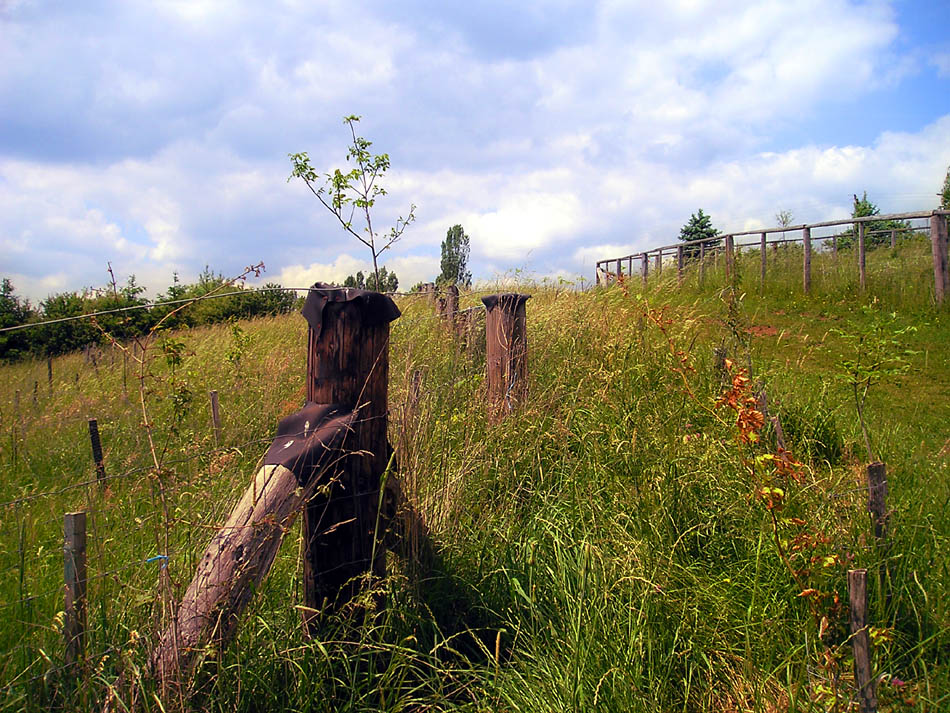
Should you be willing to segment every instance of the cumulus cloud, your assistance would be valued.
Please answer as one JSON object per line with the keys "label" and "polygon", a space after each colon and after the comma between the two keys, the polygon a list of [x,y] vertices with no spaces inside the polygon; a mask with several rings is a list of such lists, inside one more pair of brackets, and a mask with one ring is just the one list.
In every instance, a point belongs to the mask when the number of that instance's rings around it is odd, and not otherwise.
{"label": "cumulus cloud", "polygon": [[[320,172],[346,166],[344,114],[363,114],[359,130],[392,158],[386,197],[375,206],[377,226],[384,229],[415,202],[419,219],[385,258],[405,286],[435,277],[446,228],[460,222],[472,238],[472,270],[483,278],[518,266],[553,274],[588,273],[603,251],[633,252],[673,240],[686,219],[701,206],[725,230],[769,223],[780,208],[805,221],[834,217],[850,209],[850,194],[865,190],[885,211],[931,207],[950,156],[947,108],[926,109],[909,77],[929,66],[938,84],[926,90],[948,89],[947,53],[931,52],[928,65],[902,49],[902,15],[882,0],[806,0],[794,3],[633,3],[622,0],[485,3],[463,7],[429,0],[307,3],[288,0],[273,4],[167,1],[148,6],[102,1],[53,7],[21,2],[0,11],[0,242],[5,270],[30,297],[102,282],[107,260],[156,291],[167,285],[174,270],[191,280],[206,264],[228,275],[263,259],[269,280],[300,286],[369,269],[369,260],[299,182],[287,183],[288,153],[307,149]],[[919,117],[910,130],[891,131],[866,100],[886,89]],[[847,115],[871,140],[832,141],[817,133],[830,115]]]}

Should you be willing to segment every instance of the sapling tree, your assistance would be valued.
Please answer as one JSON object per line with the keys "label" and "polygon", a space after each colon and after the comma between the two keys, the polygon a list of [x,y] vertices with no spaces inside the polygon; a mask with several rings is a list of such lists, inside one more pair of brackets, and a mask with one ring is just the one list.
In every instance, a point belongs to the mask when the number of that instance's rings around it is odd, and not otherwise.
{"label": "sapling tree", "polygon": [[[312,166],[307,152],[288,154],[294,168],[288,180],[300,178],[323,205],[336,217],[343,229],[365,245],[371,252],[376,286],[381,284],[381,277],[378,265],[378,257],[400,239],[406,227],[414,221],[415,205],[411,205],[406,217],[400,216],[388,232],[381,232],[373,225],[372,210],[377,199],[388,194],[380,182],[390,166],[389,154],[373,154],[369,151],[373,143],[355,133],[355,125],[361,118],[356,115],[350,115],[342,119],[351,131],[352,141],[348,147],[346,160],[354,166],[347,171],[336,169],[331,173],[320,175]],[[363,230],[353,224],[357,215]]]}
{"label": "sapling tree", "polygon": [[850,387],[869,461],[875,461],[870,436],[865,417],[865,407],[870,389],[885,380],[894,379],[906,373],[910,368],[909,359],[915,352],[906,348],[902,337],[917,330],[914,326],[896,327],[893,313],[889,319],[879,314],[871,307],[866,306],[861,310],[871,319],[860,325],[854,325],[851,330],[834,330],[848,345],[847,351],[838,357],[838,376]]}

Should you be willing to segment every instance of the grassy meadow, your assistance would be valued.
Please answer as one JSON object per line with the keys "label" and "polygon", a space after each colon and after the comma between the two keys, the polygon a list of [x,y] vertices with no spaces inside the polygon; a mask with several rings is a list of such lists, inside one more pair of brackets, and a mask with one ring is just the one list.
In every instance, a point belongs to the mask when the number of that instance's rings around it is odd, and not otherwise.
{"label": "grassy meadow", "polygon": [[[0,710],[89,710],[115,695],[114,709],[240,711],[847,711],[853,688],[847,613],[847,569],[868,568],[874,665],[881,711],[950,711],[950,312],[934,307],[928,242],[913,239],[868,253],[868,293],[859,291],[853,253],[813,256],[813,295],[801,295],[801,249],[771,251],[767,285],[758,285],[758,252],[743,251],[734,286],[711,264],[701,284],[692,265],[681,288],[669,264],[643,290],[638,277],[621,287],[578,291],[571,285],[520,281],[492,287],[528,292],[529,398],[499,424],[486,413],[483,348],[462,349],[423,297],[397,297],[403,316],[393,323],[390,362],[390,427],[404,489],[429,531],[426,543],[413,536],[407,556],[389,555],[384,608],[360,623],[327,614],[321,638],[305,641],[300,628],[300,527],[288,533],[271,573],[248,607],[236,641],[223,653],[209,649],[187,690],[163,694],[147,676],[147,655],[189,581],[197,559],[248,483],[281,418],[299,409],[304,399],[306,324],[298,314],[163,334],[143,352],[110,346],[54,359],[51,389],[45,361],[3,365],[0,376]],[[80,509],[89,515],[87,657],[77,669],[64,669],[62,514]],[[866,449],[848,369],[873,379],[863,408],[873,456],[888,465],[889,542],[876,543],[867,510]],[[756,421],[750,399],[763,389],[781,424],[789,455],[776,449],[773,425]],[[86,427],[97,417],[108,478],[97,485]],[[224,433],[216,446],[207,398],[210,389],[219,391]],[[408,407],[409,384],[418,370],[424,387],[419,405]],[[462,308],[478,304],[479,293],[462,293]],[[725,373],[715,362],[716,349],[728,359]]]}

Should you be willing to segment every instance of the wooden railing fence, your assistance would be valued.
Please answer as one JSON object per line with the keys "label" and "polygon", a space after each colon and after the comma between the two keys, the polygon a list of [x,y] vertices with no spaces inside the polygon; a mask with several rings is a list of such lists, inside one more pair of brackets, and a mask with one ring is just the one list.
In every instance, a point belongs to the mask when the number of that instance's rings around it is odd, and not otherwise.
{"label": "wooden railing fence", "polygon": [[[687,268],[695,267],[700,286],[711,255],[714,266],[718,267],[720,256],[724,259],[727,279],[735,276],[736,254],[744,249],[757,249],[760,254],[759,281],[764,286],[767,279],[769,246],[776,252],[781,245],[802,243],[802,290],[807,295],[812,289],[812,257],[816,250],[838,256],[840,233],[821,236],[813,235],[813,229],[851,227],[855,238],[856,270],[861,291],[868,288],[866,260],[868,242],[871,237],[886,235],[892,248],[896,247],[900,233],[927,235],[931,243],[935,303],[942,306],[950,289],[950,275],[948,271],[948,218],[950,210],[932,211],[879,215],[731,233],[708,239],[689,241],[663,246],[647,251],[596,261],[596,281],[600,286],[623,280],[633,280],[638,272],[644,287],[648,284],[651,260],[658,275],[662,273],[665,260],[675,257],[679,284],[683,282]],[[925,220],[927,224],[874,231],[865,230],[870,223]],[[801,233],[797,236],[787,237],[789,233]],[[754,235],[755,241],[747,240]]]}

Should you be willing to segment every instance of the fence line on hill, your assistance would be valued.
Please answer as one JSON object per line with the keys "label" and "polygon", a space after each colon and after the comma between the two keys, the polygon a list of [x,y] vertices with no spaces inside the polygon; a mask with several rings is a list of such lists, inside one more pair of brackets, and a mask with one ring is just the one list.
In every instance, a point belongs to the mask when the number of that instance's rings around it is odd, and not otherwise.
{"label": "fence line on hill", "polygon": [[[488,401],[493,420],[500,421],[527,398],[527,323],[525,305],[528,296],[511,293],[486,296],[478,306],[459,308],[457,291],[448,290],[441,296],[428,289],[421,294],[430,300],[433,311],[410,320],[400,320],[396,325],[408,325],[418,321],[439,320],[462,351],[479,355],[472,361],[481,362],[480,339],[484,333],[484,358]],[[90,574],[86,557],[87,543],[85,535],[86,519],[84,510],[64,514],[64,584],[5,604],[0,609],[28,605],[39,599],[53,596],[59,592],[65,592],[63,635],[66,666],[52,668],[47,671],[70,671],[73,663],[84,658],[88,642],[85,633],[85,621],[89,603],[88,583],[103,581],[112,576],[153,562],[157,567],[160,587],[169,558],[179,554],[180,549],[168,548],[116,567],[110,567]],[[304,506],[305,547],[303,552],[305,593],[302,610],[311,612],[321,606],[320,594],[332,601],[332,593],[343,591],[360,573],[380,575],[376,541],[366,540],[360,547],[364,554],[356,560],[328,562],[326,553],[317,552],[311,545],[318,538],[332,534],[349,538],[376,537],[376,532],[367,533],[365,529],[342,529],[337,525],[346,524],[345,513],[337,513],[343,520],[318,527],[324,513],[309,515],[311,505]],[[349,315],[345,320],[337,313],[343,332],[354,339],[329,340],[320,347],[320,330],[310,325],[308,340],[308,402],[318,398],[317,380],[329,381],[331,385],[344,382],[348,377],[338,370],[329,374],[320,370],[319,364],[332,364],[345,357],[341,363],[350,363],[348,353],[338,352],[340,343],[361,349],[367,341],[378,346],[363,355],[362,373],[347,387],[353,392],[344,398],[330,391],[323,397],[331,402],[364,401],[364,395],[378,365],[388,373],[389,323],[384,328],[371,320],[367,325],[380,333],[366,338],[365,327]],[[388,468],[387,459],[378,457],[389,452],[384,422],[394,410],[387,405],[388,375],[385,382],[369,389],[368,404],[378,399],[377,407],[383,410],[368,417],[362,416],[356,425],[383,421],[381,441],[378,428],[373,440],[357,441],[356,447],[341,451],[340,460],[376,456],[370,471],[353,472],[340,477],[349,479],[351,490],[365,500],[354,508],[367,510],[354,519],[371,519],[373,502],[383,502],[381,479]],[[0,511],[25,506],[34,501],[62,494],[68,490],[85,487],[95,490],[105,482],[155,472],[153,465],[139,467],[116,474],[108,474],[101,450],[96,448],[93,428],[90,422],[92,462],[97,477],[45,492],[34,493],[0,503]],[[213,419],[209,426],[214,433],[216,447],[189,454],[186,459],[162,461],[162,467],[271,441],[267,438],[254,439],[239,445],[218,445],[223,440],[219,419]],[[223,526],[218,522],[205,524],[222,536],[233,530],[244,530],[249,538],[270,522],[268,510],[261,519],[236,527]],[[420,371],[412,374],[403,409],[418,408],[422,381]],[[199,576],[202,571],[200,567],[194,581],[196,607],[222,604],[220,597],[209,604],[201,602],[201,596],[208,586]],[[315,588],[307,585],[310,570],[326,574],[341,573],[330,586],[325,581]],[[256,582],[236,576],[235,581],[225,580],[228,587],[252,586]],[[886,494],[886,480],[884,485],[870,485],[859,492]],[[254,491],[253,502],[257,504],[268,499],[269,491]],[[231,548],[240,554],[230,560],[252,559],[245,550]],[[278,543],[285,530],[283,521],[277,521],[279,532],[273,531]],[[328,333],[338,328],[326,320],[321,328]],[[199,650],[197,638],[182,649]],[[428,388],[450,388],[452,384],[428,384]],[[478,329],[481,315],[485,316],[484,332]],[[334,310],[329,305],[345,305],[349,303],[330,301],[326,309]],[[96,655],[102,656],[116,647],[110,646]],[[94,523],[97,514],[94,510],[88,519]],[[305,615],[304,627],[313,626]],[[242,594],[236,601],[247,603]],[[265,546],[274,547],[273,538]],[[240,605],[230,611],[240,612]],[[252,488],[257,488],[256,476]],[[257,541],[255,547],[265,547]],[[328,585],[332,592],[324,591]],[[335,318],[332,314],[324,320]],[[290,434],[300,436],[300,431]],[[183,603],[178,607],[181,614]],[[174,522],[185,522],[179,518]]]}
{"label": "fence line on hill", "polygon": [[[836,259],[839,251],[838,240],[846,236],[855,243],[859,284],[863,292],[868,286],[866,268],[867,243],[872,236],[888,235],[891,248],[896,247],[899,233],[925,235],[930,238],[933,270],[934,298],[937,305],[942,305],[950,288],[950,273],[948,269],[948,218],[950,210],[935,210],[863,217],[727,233],[714,238],[686,241],[641,252],[597,261],[595,267],[596,284],[603,285],[634,278],[636,262],[643,285],[648,285],[651,260],[657,273],[661,273],[666,258],[674,257],[679,283],[683,282],[687,267],[698,271],[700,285],[711,255],[715,266],[721,254],[724,258],[727,278],[734,277],[736,256],[745,248],[757,249],[760,254],[760,285],[764,287],[767,278],[768,246],[776,250],[781,245],[801,243],[803,248],[802,287],[804,294],[810,294],[812,287],[811,262],[813,251],[829,249]],[[895,227],[885,230],[865,231],[869,223],[928,220],[928,225]],[[851,232],[817,236],[811,233],[814,229],[850,226]],[[742,242],[735,239],[757,235],[758,241]],[[800,230],[801,236],[788,238],[783,236]],[[782,234],[782,238],[769,240],[770,235]]]}

